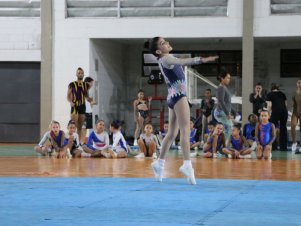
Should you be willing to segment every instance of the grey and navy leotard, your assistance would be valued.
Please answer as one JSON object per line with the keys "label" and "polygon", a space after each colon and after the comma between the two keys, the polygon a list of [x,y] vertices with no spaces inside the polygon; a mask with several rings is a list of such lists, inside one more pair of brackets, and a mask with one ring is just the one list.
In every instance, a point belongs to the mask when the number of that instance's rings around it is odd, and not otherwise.
{"label": "grey and navy leotard", "polygon": [[159,59],[159,66],[162,74],[163,74],[168,90],[167,103],[169,108],[173,109],[175,105],[182,97],[186,96],[187,90],[185,76],[182,66],[188,65],[201,64],[201,59],[200,57],[180,59],[181,58],[177,58],[172,55],[166,55]]}

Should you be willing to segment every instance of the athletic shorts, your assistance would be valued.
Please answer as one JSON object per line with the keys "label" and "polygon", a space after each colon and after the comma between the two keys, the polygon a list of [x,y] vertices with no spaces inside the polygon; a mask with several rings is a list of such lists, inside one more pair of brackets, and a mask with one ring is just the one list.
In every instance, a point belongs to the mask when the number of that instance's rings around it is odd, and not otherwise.
{"label": "athletic shorts", "polygon": [[85,104],[81,104],[83,105],[75,106],[71,107],[71,114],[76,114],[74,115],[81,114],[85,114],[86,110],[86,106]]}

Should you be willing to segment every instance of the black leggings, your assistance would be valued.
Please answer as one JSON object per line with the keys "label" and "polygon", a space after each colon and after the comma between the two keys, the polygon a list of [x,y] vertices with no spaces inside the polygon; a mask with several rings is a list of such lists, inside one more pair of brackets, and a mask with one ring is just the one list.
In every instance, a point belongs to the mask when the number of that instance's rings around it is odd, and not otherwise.
{"label": "black leggings", "polygon": [[[288,138],[287,129],[287,123],[288,115],[287,110],[286,112],[278,113],[272,113],[272,115],[270,120],[276,127],[279,123],[280,127],[280,135],[279,140],[280,144],[280,148],[282,151],[286,151],[287,149],[287,142]],[[277,149],[277,145],[275,141],[273,144],[273,150]]]}

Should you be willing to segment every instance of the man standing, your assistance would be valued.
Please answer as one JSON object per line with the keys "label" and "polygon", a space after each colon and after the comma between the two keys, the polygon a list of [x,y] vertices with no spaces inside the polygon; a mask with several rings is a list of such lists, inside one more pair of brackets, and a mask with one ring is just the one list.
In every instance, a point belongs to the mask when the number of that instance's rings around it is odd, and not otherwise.
{"label": "man standing", "polygon": [[253,105],[253,113],[259,116],[260,112],[264,107],[264,103],[265,103],[266,96],[263,92],[263,89],[261,83],[257,83],[255,87],[255,92],[250,94],[249,100]]}
{"label": "man standing", "polygon": [[68,89],[67,98],[70,104],[71,108],[71,120],[75,121],[80,140],[81,140],[81,132],[83,124],[85,120],[86,107],[85,103],[85,99],[87,99],[90,103],[93,99],[88,96],[89,83],[83,81],[84,76],[84,72],[82,68],[79,67],[76,72],[77,80],[77,81],[72,82],[69,84]]}
{"label": "man standing", "polygon": [[[94,100],[89,102],[88,100],[85,101],[86,109],[85,114],[86,118],[82,129],[82,134],[80,142],[83,144],[86,140],[85,139],[87,135],[87,131],[90,129],[93,129],[93,115],[92,106],[96,104],[96,103]],[[88,88],[87,92],[89,97],[92,98],[93,96],[92,87],[94,83],[94,79],[90,77],[85,77],[84,82],[88,83]]]}

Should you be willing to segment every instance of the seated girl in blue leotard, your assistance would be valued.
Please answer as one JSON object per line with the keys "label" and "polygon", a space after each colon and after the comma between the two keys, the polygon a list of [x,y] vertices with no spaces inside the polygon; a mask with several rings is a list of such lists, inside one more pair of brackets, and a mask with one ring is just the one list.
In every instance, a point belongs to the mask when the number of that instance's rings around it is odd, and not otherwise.
{"label": "seated girl in blue leotard", "polygon": [[[43,155],[43,156],[47,155],[51,155],[58,158],[63,158],[67,156],[68,141],[65,140],[65,134],[61,129],[60,131],[60,126],[59,122],[52,120],[49,126],[50,130],[46,132],[41,140],[38,145],[34,147],[35,151]],[[45,144],[48,140],[50,144]]]}
{"label": "seated girl in blue leotard", "polygon": [[270,122],[269,121],[270,116],[268,111],[266,110],[262,110],[260,114],[260,123],[257,124],[255,131],[255,138],[257,143],[257,147],[256,151],[257,159],[262,159],[262,158],[266,159],[270,159],[270,157],[272,149],[272,145],[276,138],[276,130],[274,124]]}
{"label": "seated girl in blue leotard", "polygon": [[216,158],[217,156],[217,152],[222,153],[222,147],[223,149],[226,145],[225,144],[225,136],[223,132],[224,128],[224,125],[221,123],[217,123],[213,132],[208,138],[208,139],[204,145],[203,149],[204,151],[203,157],[208,158]]}
{"label": "seated girl in blue leotard", "polygon": [[201,143],[198,138],[197,135],[197,130],[198,129],[194,128],[194,121],[192,118],[190,121],[190,149],[192,149],[197,148],[200,144]]}
{"label": "seated girl in blue leotard", "polygon": [[251,158],[251,155],[250,155],[252,151],[245,137],[240,134],[240,126],[238,125],[234,125],[232,128],[230,139],[227,144],[227,148],[223,148],[223,153],[227,155],[229,157],[227,158],[232,158],[236,159],[241,158]]}
{"label": "seated girl in blue leotard", "polygon": [[256,114],[250,114],[248,117],[248,119],[249,123],[246,123],[243,128],[243,135],[247,140],[253,151],[255,150],[257,145],[255,141],[255,128],[258,121],[258,118]]}

